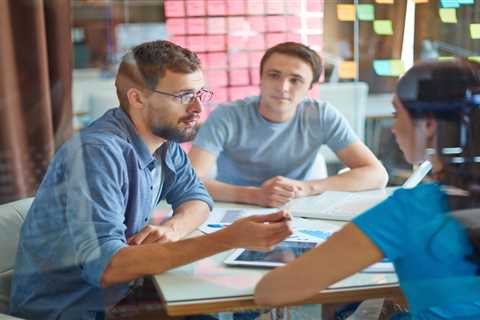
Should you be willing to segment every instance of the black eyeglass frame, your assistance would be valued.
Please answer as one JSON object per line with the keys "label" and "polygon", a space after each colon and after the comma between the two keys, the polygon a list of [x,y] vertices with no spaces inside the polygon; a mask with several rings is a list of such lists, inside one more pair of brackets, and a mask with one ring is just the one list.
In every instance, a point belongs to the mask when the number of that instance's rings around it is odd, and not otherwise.
{"label": "black eyeglass frame", "polygon": [[203,88],[195,92],[187,92],[179,94],[174,94],[154,89],[149,89],[155,93],[156,93],[172,97],[176,99],[179,103],[183,105],[187,105],[193,103],[196,99],[200,99],[198,100],[203,103],[208,103],[212,98],[214,94],[214,92],[210,90]]}

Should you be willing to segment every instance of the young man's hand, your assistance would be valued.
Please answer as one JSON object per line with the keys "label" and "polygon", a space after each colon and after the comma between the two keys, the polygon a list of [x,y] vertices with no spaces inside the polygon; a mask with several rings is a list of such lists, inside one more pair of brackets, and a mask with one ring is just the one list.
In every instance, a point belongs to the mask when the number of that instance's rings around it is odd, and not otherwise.
{"label": "young man's hand", "polygon": [[274,245],[283,240],[292,234],[292,230],[290,226],[290,215],[285,211],[280,211],[278,212],[266,215],[259,215],[243,218],[238,220],[231,225],[222,230],[225,234],[225,239],[232,248],[244,248],[259,251],[271,251]]}
{"label": "young man's hand", "polygon": [[302,197],[309,195],[309,190],[307,182],[295,180],[280,176],[276,176],[264,182],[257,191],[256,198],[253,202],[258,205],[266,207],[281,207],[293,198]]}
{"label": "young man's hand", "polygon": [[127,242],[130,245],[138,245],[154,243],[162,243],[175,241],[179,240],[179,238],[175,231],[169,226],[165,226],[159,225],[161,226],[146,225],[141,231],[134,235],[129,238]]}

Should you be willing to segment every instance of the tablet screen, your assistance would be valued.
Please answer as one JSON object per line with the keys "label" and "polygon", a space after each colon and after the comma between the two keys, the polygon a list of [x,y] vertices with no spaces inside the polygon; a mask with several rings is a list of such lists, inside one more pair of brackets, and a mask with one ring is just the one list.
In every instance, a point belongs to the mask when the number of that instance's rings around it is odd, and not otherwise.
{"label": "tablet screen", "polygon": [[318,243],[310,242],[288,241],[283,241],[275,247],[272,251],[266,252],[255,251],[249,250],[245,250],[234,260],[237,261],[264,262],[287,263],[302,255],[309,250],[315,247]]}

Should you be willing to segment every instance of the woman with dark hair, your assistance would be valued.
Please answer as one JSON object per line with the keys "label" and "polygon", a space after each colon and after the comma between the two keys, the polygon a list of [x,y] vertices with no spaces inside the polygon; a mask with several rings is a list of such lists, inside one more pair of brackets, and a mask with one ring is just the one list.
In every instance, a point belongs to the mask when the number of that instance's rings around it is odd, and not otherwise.
{"label": "woman with dark hair", "polygon": [[409,305],[409,313],[394,318],[419,319],[480,319],[480,207],[480,107],[480,65],[466,60],[426,62],[414,66],[399,80],[393,101],[395,112],[395,123],[392,130],[407,161],[415,165],[427,159],[432,162],[432,170],[436,183],[423,184],[413,189],[399,189],[385,201],[364,213],[329,238],[326,242],[285,266],[274,270],[265,276],[256,287],[255,300],[259,305],[278,305],[307,299],[332,284],[386,257],[394,263],[401,287]]}

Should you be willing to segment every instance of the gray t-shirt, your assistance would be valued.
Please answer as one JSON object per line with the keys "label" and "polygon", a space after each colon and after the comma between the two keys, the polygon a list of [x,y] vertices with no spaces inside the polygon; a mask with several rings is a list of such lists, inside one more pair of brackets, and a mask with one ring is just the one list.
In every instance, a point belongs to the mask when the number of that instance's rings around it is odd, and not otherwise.
{"label": "gray t-shirt", "polygon": [[258,111],[259,97],[255,96],[219,106],[211,113],[199,132],[193,143],[197,147],[205,150],[217,157],[217,180],[231,184],[247,186],[259,186],[266,180],[277,175],[300,180],[308,179],[311,174],[314,161],[321,145],[325,144],[334,151],[341,150],[359,139],[344,117],[329,104],[318,100],[307,98],[300,103],[294,116],[291,120],[283,123],[273,123],[265,119]]}

